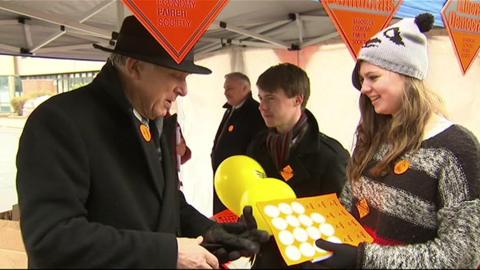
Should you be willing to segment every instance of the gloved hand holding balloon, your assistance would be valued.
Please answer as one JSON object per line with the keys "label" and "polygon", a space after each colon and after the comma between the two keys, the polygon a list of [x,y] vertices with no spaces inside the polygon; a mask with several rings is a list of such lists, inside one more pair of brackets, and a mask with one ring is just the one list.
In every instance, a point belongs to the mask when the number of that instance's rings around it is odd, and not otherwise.
{"label": "gloved hand holding balloon", "polygon": [[240,155],[236,155],[226,159],[220,164],[215,173],[214,180],[214,185],[219,198],[224,205],[230,210],[239,216],[243,208],[248,205],[252,206],[254,211],[253,214],[258,225],[258,229],[265,230],[271,235],[272,233],[268,225],[264,220],[257,208],[256,203],[259,202],[281,199],[286,199],[297,198],[294,192],[288,184],[281,180],[273,178],[266,178],[265,172],[258,162],[248,156]]}

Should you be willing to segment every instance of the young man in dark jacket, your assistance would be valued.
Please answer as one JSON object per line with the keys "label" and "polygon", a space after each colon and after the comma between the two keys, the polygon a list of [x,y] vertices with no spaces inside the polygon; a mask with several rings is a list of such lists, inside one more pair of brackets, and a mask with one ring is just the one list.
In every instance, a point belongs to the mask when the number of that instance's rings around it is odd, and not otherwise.
{"label": "young man in dark jacket", "polygon": [[[349,154],[338,141],[320,132],[315,118],[312,113],[305,108],[310,94],[310,87],[308,75],[300,68],[292,64],[285,63],[271,67],[261,74],[257,81],[257,85],[259,89],[260,112],[269,130],[258,135],[248,149],[247,154],[260,163],[266,173],[267,177],[281,179],[291,186],[298,198],[333,193],[340,194],[346,179],[345,170],[349,158]],[[272,239],[262,248],[262,252],[257,256],[254,267],[259,268],[287,268],[273,239]]]}
{"label": "young man in dark jacket", "polygon": [[185,78],[191,73],[208,74],[211,70],[194,64],[191,53],[180,63],[176,63],[135,17],[129,16],[124,20],[114,49],[97,46],[98,48],[113,53],[93,82],[85,87],[53,97],[38,107],[29,117],[20,140],[17,158],[17,186],[21,216],[20,224],[30,268],[218,268],[220,261],[238,258],[240,254],[257,252],[263,235],[256,229],[251,213],[246,213],[244,220],[230,227],[214,223],[187,203],[183,195],[177,188],[177,171],[172,139],[174,135],[176,119],[158,120],[165,116],[176,98],[187,94]]}

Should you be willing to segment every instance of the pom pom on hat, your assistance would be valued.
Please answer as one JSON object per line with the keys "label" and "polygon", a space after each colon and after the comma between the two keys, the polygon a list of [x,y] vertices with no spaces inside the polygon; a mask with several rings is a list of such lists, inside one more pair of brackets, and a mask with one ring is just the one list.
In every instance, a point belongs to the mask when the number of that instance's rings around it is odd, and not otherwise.
{"label": "pom pom on hat", "polygon": [[366,61],[372,64],[391,71],[421,80],[425,79],[428,68],[427,39],[424,33],[432,29],[434,20],[433,16],[428,13],[423,13],[414,18],[406,18],[382,30],[367,41],[360,51],[357,58],[357,63],[352,74],[352,83],[358,90],[362,89],[358,73],[361,61]]}
{"label": "pom pom on hat", "polygon": [[418,27],[420,32],[424,33],[427,32],[432,29],[434,21],[434,16],[428,13],[424,13],[415,17],[415,23]]}

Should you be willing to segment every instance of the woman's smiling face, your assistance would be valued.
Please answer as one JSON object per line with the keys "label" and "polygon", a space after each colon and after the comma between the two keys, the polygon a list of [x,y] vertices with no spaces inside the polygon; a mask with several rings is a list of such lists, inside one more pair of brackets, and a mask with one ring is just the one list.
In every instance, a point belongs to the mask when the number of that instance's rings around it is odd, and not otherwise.
{"label": "woman's smiling face", "polygon": [[361,64],[359,71],[359,75],[361,84],[361,93],[369,98],[377,114],[390,115],[395,115],[400,110],[402,103],[402,97],[405,91],[406,77],[399,74],[379,67],[364,61]]}

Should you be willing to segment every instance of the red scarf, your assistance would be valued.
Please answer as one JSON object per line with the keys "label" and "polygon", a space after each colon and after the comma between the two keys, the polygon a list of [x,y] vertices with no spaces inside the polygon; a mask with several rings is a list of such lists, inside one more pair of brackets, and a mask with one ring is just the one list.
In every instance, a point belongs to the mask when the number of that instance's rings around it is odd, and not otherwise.
{"label": "red scarf", "polygon": [[270,129],[266,139],[267,147],[269,150],[270,155],[278,171],[282,169],[285,164],[284,164],[286,160],[288,160],[291,151],[298,143],[304,135],[308,128],[307,115],[303,111],[300,118],[291,130],[283,134],[278,133],[274,128]]}

